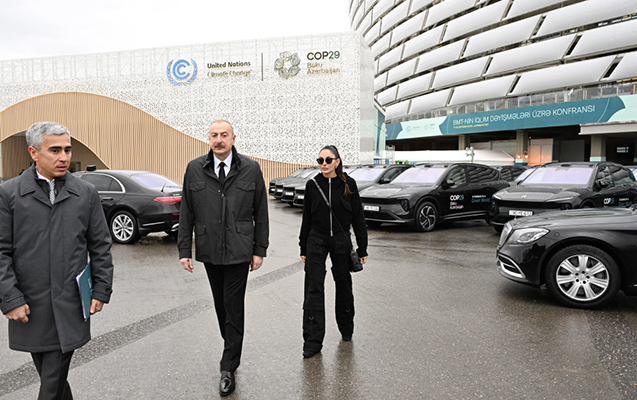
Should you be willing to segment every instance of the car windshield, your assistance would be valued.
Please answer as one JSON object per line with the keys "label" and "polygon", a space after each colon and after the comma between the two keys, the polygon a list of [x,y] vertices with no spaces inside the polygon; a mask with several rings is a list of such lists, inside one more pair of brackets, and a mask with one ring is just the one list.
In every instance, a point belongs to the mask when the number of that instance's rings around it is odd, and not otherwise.
{"label": "car windshield", "polygon": [[140,183],[145,186],[153,189],[174,188],[181,188],[180,184],[162,175],[151,173],[144,174],[138,174],[133,176],[134,179]]}
{"label": "car windshield", "polygon": [[297,177],[301,178],[305,178],[310,176],[315,172],[319,170],[317,169],[311,168],[306,170]]}
{"label": "car windshield", "polygon": [[408,169],[398,176],[393,182],[406,183],[423,183],[432,184],[436,182],[440,177],[447,169],[445,168],[434,168],[428,167],[426,168],[412,168]]}
{"label": "car windshield", "polygon": [[368,181],[373,182],[387,169],[383,168],[360,168],[351,172],[350,176],[357,181]]}
{"label": "car windshield", "polygon": [[291,173],[288,177],[296,177],[300,175],[301,173],[305,171],[305,169],[301,168],[300,168]]}
{"label": "car windshield", "polygon": [[547,166],[549,167],[538,168],[534,170],[527,178],[520,183],[522,185],[570,185],[587,185],[594,171],[594,168],[573,166]]}
{"label": "car windshield", "polygon": [[516,178],[515,179],[516,183],[517,181],[521,181],[523,180],[528,176],[535,170],[533,169],[528,169],[524,171]]}

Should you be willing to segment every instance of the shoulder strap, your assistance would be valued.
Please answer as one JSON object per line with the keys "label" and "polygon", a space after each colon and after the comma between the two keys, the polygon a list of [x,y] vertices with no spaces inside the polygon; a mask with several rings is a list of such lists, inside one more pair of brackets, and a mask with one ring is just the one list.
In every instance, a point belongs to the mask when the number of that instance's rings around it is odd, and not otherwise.
{"label": "shoulder strap", "polygon": [[[310,178],[315,184],[317,188],[322,196],[329,209],[331,214],[332,214],[333,218],[337,223],[338,226],[345,236],[349,236],[347,234],[344,230],[339,221],[334,214],[330,204],[322,189],[314,178]],[[350,248],[353,248],[353,245],[351,241],[351,238],[347,237],[350,244]]]}

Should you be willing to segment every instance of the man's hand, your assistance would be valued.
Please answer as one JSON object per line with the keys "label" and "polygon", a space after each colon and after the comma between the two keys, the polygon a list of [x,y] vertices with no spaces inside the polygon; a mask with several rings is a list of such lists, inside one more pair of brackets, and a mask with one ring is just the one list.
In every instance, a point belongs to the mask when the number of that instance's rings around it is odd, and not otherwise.
{"label": "man's hand", "polygon": [[90,314],[92,315],[96,313],[101,311],[103,307],[104,303],[105,302],[99,301],[101,300],[92,299],[92,303],[90,309]]}
{"label": "man's hand", "polygon": [[365,264],[367,260],[367,256],[363,257],[360,258],[361,264]]}
{"label": "man's hand", "polygon": [[11,320],[22,321],[20,322],[27,323],[29,320],[27,316],[30,314],[30,307],[26,304],[22,305],[17,307],[11,310],[5,314],[5,317]]}
{"label": "man's hand", "polygon": [[251,264],[250,265],[250,271],[255,271],[259,269],[263,263],[263,257],[253,255]]}
{"label": "man's hand", "polygon": [[190,258],[181,258],[180,261],[184,269],[192,273],[194,268],[192,263],[192,259]]}

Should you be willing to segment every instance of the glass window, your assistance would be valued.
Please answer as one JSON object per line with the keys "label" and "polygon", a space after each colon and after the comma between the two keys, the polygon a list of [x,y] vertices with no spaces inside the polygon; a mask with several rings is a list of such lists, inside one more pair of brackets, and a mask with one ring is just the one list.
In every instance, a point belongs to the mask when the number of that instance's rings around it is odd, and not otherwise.
{"label": "glass window", "polygon": [[511,172],[511,169],[505,168],[501,170],[500,171],[502,179],[507,180],[505,181],[510,181],[514,179]]}
{"label": "glass window", "polygon": [[387,171],[387,172],[383,177],[382,179],[391,182],[405,170],[404,168],[392,168]]}
{"label": "glass window", "polygon": [[301,173],[305,171],[305,169],[301,168],[300,168],[291,173],[288,177],[296,177],[300,175]]}
{"label": "glass window", "polygon": [[459,185],[467,183],[467,179],[464,167],[459,166],[455,166],[450,170],[448,175],[446,179],[452,181],[454,186],[455,185]]}
{"label": "glass window", "polygon": [[609,168],[613,184],[621,184],[633,182],[634,178],[628,169],[617,166],[609,166]]}
{"label": "glass window", "polygon": [[497,180],[498,176],[498,171],[493,168],[491,168],[480,166],[470,166],[466,168],[469,175],[470,181],[473,183],[482,183]]}
{"label": "glass window", "polygon": [[605,187],[610,185],[611,183],[611,178],[610,171],[608,166],[604,166],[598,170],[595,180],[595,184],[599,186],[600,187]]}
{"label": "glass window", "polygon": [[116,180],[109,176],[101,174],[97,174],[87,173],[85,179],[85,180],[93,184],[99,192],[115,191],[118,192],[124,191]]}
{"label": "glass window", "polygon": [[593,168],[576,166],[552,166],[534,169],[532,173],[524,180],[519,184],[524,185],[576,185],[587,185],[590,180],[594,170]]}
{"label": "glass window", "polygon": [[422,168],[416,167],[414,168],[409,168],[399,175],[393,180],[394,183],[398,182],[403,183],[418,183],[435,184],[445,171],[445,168],[438,168],[426,167]]}
{"label": "glass window", "polygon": [[150,173],[134,175],[133,178],[140,183],[147,187],[157,189],[162,189],[166,187],[181,187],[180,184],[162,175]]}
{"label": "glass window", "polygon": [[361,168],[352,172],[350,176],[357,181],[368,181],[372,182],[376,180],[385,170],[385,168]]}
{"label": "glass window", "polygon": [[303,171],[298,177],[303,178],[307,178],[311,176],[314,171],[315,173],[318,169],[313,168],[309,168],[309,169]]}

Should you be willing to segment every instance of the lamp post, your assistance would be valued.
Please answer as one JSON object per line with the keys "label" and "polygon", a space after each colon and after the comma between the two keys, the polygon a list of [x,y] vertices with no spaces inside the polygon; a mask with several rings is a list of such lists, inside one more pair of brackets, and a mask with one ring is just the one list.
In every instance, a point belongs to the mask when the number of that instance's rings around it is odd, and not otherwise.
{"label": "lamp post", "polygon": [[471,158],[471,163],[473,163],[473,161],[475,153],[474,149],[471,145],[471,147],[467,147],[465,148],[466,156],[470,156]]}

